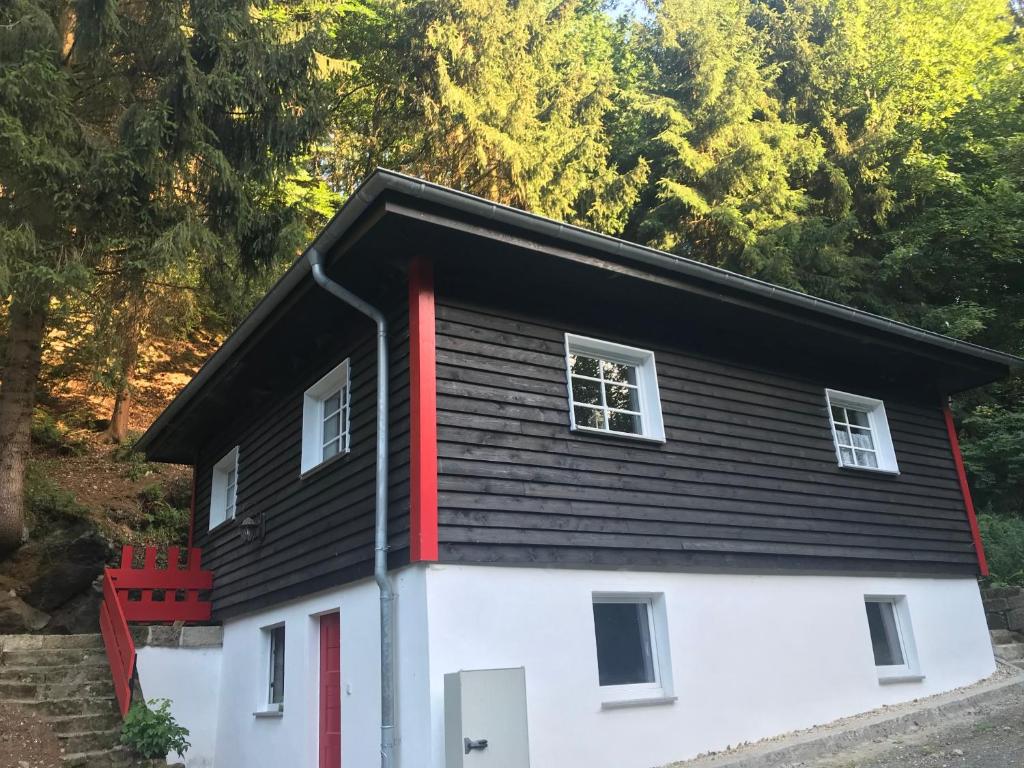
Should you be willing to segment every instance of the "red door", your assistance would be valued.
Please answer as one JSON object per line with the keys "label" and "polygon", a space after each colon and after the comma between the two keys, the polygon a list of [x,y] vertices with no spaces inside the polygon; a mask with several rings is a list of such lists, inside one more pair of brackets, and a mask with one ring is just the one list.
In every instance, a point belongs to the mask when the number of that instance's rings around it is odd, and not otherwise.
{"label": "red door", "polygon": [[341,702],[340,679],[340,624],[338,612],[321,616],[320,622],[319,751],[319,768],[341,768]]}

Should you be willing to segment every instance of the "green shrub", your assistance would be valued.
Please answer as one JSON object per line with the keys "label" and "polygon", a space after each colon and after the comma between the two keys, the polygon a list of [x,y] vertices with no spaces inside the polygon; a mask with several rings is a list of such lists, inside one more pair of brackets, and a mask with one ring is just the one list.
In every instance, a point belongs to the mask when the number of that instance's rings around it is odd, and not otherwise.
{"label": "green shrub", "polygon": [[177,723],[170,711],[170,701],[166,699],[151,699],[147,705],[141,702],[133,705],[126,716],[122,727],[121,742],[146,758],[164,759],[172,750],[182,759],[190,744],[186,739],[190,731]]}
{"label": "green shrub", "polygon": [[87,443],[83,440],[72,437],[48,412],[40,408],[36,408],[33,412],[31,423],[31,440],[34,445],[49,451],[63,455],[79,455],[85,452],[88,447]]}
{"label": "green shrub", "polygon": [[150,473],[151,469],[143,453],[135,450],[135,445],[141,435],[137,433],[130,433],[125,440],[118,444],[112,452],[112,459],[125,465],[124,475],[135,482]]}
{"label": "green shrub", "polygon": [[42,466],[33,462],[26,467],[24,490],[24,506],[27,524],[34,537],[38,538],[69,519],[82,518],[88,516],[88,510],[78,502],[72,493],[58,485],[46,475]]}
{"label": "green shrub", "polygon": [[171,545],[181,545],[186,544],[190,518],[190,511],[187,506],[183,508],[175,505],[169,499],[169,489],[159,483],[145,487],[137,496],[144,515],[143,531],[146,542],[150,544]]}
{"label": "green shrub", "polygon": [[989,583],[993,586],[1024,586],[1024,519],[1018,517],[990,514],[981,514],[978,519],[990,572]]}

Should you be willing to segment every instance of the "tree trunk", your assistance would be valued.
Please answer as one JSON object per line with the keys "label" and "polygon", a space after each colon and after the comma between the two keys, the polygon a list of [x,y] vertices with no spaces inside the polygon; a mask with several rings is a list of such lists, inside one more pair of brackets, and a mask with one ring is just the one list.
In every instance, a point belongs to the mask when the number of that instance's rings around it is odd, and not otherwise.
{"label": "tree trunk", "polygon": [[134,372],[137,359],[138,342],[134,344],[135,352],[126,354],[123,361],[125,365],[118,389],[115,394],[115,399],[107,435],[113,442],[120,443],[126,439],[129,429],[129,420],[132,402],[132,389],[134,381]]}
{"label": "tree trunk", "polygon": [[140,337],[142,332],[141,309],[142,300],[133,296],[127,309],[128,314],[123,325],[120,347],[120,359],[119,363],[120,373],[113,409],[107,434],[113,442],[120,443],[126,439],[129,429],[129,419],[131,411],[133,389],[139,357]]}
{"label": "tree trunk", "polygon": [[42,344],[45,332],[47,301],[36,304],[25,304],[15,299],[10,308],[8,336],[8,357],[0,388],[0,556],[18,547],[26,537],[23,501],[24,474],[26,459],[30,444],[30,432],[36,385],[41,366]]}

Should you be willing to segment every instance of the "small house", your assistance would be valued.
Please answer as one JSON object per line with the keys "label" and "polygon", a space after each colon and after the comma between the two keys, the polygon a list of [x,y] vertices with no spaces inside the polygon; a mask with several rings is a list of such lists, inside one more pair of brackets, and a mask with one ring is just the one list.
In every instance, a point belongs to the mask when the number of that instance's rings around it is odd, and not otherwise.
{"label": "small house", "polygon": [[574,768],[647,768],[974,683],[996,669],[977,584],[987,568],[948,404],[950,396],[1003,378],[1018,358],[381,169],[368,178],[297,261],[154,423],[139,444],[150,460],[194,466],[192,542],[213,574],[212,611],[224,634],[216,671],[175,673],[204,692],[204,726],[216,731],[211,762],[220,768],[273,766],[441,768],[486,765]]}

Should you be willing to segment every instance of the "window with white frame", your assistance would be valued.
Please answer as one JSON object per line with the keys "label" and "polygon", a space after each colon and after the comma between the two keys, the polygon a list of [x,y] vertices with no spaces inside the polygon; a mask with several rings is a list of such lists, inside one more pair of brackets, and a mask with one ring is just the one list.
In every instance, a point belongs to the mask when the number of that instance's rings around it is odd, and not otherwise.
{"label": "window with white frame", "polygon": [[876,668],[881,681],[904,680],[908,678],[917,679],[921,677],[906,598],[902,596],[865,596],[865,605],[869,634]]}
{"label": "window with white frame", "polygon": [[664,619],[661,614],[660,597],[648,595],[594,594],[593,609],[599,686],[608,694],[610,699],[657,698],[666,696],[670,674],[667,657],[667,639],[664,635]]}
{"label": "window with white frame", "polygon": [[645,438],[664,441],[664,430],[654,357],[653,352],[590,338],[566,334],[566,357],[571,429]]}
{"label": "window with white frame", "polygon": [[301,472],[308,472],[326,461],[348,452],[350,445],[350,369],[349,360],[345,360],[304,392],[301,464]]}
{"label": "window with white frame", "polygon": [[269,664],[267,688],[267,708],[272,711],[283,711],[284,703],[285,661],[285,625],[280,625],[264,629],[267,644]]}
{"label": "window with white frame", "polygon": [[211,529],[235,517],[238,479],[239,449],[237,446],[214,465],[211,480],[211,493],[209,515],[209,525]]}
{"label": "window with white frame", "polygon": [[894,473],[898,472],[898,466],[890,433],[884,404],[882,400],[826,389],[826,396],[838,462],[841,467],[881,471]]}

